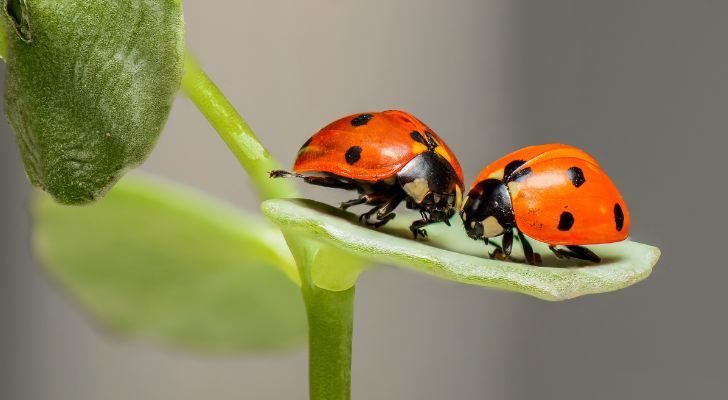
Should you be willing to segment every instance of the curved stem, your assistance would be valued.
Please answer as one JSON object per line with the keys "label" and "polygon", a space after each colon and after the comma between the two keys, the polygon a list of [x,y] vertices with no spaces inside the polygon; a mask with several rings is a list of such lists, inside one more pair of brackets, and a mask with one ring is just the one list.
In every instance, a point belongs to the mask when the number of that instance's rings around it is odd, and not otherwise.
{"label": "curved stem", "polygon": [[260,195],[264,199],[287,197],[296,197],[296,191],[291,182],[285,179],[269,179],[268,172],[272,170],[280,169],[280,165],[274,160],[245,121],[210,79],[192,56],[187,53],[185,63],[185,72],[182,82],[182,89],[204,115],[221,137],[238,160],[242,167],[247,171]]}
{"label": "curved stem", "polygon": [[[5,60],[7,56],[8,44],[8,39],[6,35],[6,30],[2,23],[0,23],[0,59]],[[2,15],[0,12],[0,19],[2,19]]]}
{"label": "curved stem", "polygon": [[[354,287],[341,291],[331,291],[317,287],[313,281],[311,272],[320,249],[317,243],[286,234],[287,242],[297,262],[301,279],[301,286],[309,323],[309,375],[311,400],[348,400],[350,396],[350,379],[353,315]],[[296,196],[296,192],[290,181],[283,179],[270,179],[267,172],[280,168],[243,119],[189,53],[186,58],[182,88],[215,129],[250,176],[261,197],[265,199]]]}

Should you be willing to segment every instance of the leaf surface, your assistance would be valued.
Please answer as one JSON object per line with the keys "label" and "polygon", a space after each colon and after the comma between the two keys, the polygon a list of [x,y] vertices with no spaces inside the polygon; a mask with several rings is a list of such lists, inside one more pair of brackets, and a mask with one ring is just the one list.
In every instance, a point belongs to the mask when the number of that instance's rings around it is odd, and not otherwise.
{"label": "leaf surface", "polygon": [[279,349],[301,344],[306,336],[306,323],[295,264],[279,230],[224,205],[157,180],[135,176],[124,179],[102,200],[95,204],[82,207],[63,206],[53,202],[47,195],[41,194],[33,201],[35,252],[51,275],[94,316],[114,332],[178,347],[216,351],[241,351]]}
{"label": "leaf surface", "polygon": [[1,17],[7,43],[0,43],[7,64],[6,75],[5,108],[10,125],[15,132],[27,175],[33,184],[47,191],[60,203],[79,204],[97,200],[123,175],[124,171],[141,163],[152,150],[165,123],[182,78],[184,47],[184,33],[181,3],[177,0],[7,0]]}
{"label": "leaf surface", "polygon": [[[355,215],[315,201],[303,199],[276,199],[264,202],[262,206],[265,215],[289,234],[294,232],[350,252],[371,261],[400,266],[458,282],[523,293],[546,300],[564,300],[584,295],[618,290],[639,282],[650,274],[660,255],[658,248],[630,241],[588,247],[602,257],[602,263],[595,265],[579,261],[556,259],[545,245],[531,241],[535,250],[543,256],[543,266],[537,267],[518,262],[506,262],[489,259],[485,243],[468,238],[457,215],[453,219],[451,228],[441,223],[427,226],[429,237],[426,241],[412,240],[408,225],[419,215],[410,213],[403,213],[378,231],[359,225]],[[515,259],[523,258],[516,240],[513,255]],[[330,273],[337,272],[332,268],[327,268]]]}

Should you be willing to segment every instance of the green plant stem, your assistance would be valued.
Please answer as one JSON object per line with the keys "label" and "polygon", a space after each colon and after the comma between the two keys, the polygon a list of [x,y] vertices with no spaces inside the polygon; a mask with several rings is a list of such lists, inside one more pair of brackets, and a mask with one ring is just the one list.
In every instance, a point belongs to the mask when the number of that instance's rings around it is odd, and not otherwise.
{"label": "green plant stem", "polygon": [[309,328],[309,386],[311,400],[350,400],[350,379],[353,321],[353,310],[355,290],[354,286],[344,291],[329,291],[315,286],[309,281],[302,286],[307,313]]}
{"label": "green plant stem", "polygon": [[[306,306],[309,325],[309,376],[311,400],[348,400],[350,396],[350,379],[353,318],[354,287],[341,291],[331,291],[318,287],[314,284],[311,272],[315,265],[319,247],[315,242],[301,239],[294,235],[286,235],[289,246],[296,259],[301,277],[301,287]],[[261,197],[265,199],[287,197],[295,197],[297,193],[290,181],[282,179],[270,179],[268,175],[269,170],[280,169],[279,165],[260,142],[250,128],[217,87],[189,53],[186,58],[182,88],[215,129],[250,176]]]}
{"label": "green plant stem", "polygon": [[5,60],[7,56],[8,44],[8,39],[6,33],[5,20],[1,12],[0,13],[0,27],[0,59]]}
{"label": "green plant stem", "polygon": [[186,94],[198,108],[218,133],[238,160],[242,167],[247,171],[260,195],[264,199],[288,197],[295,197],[297,193],[291,182],[285,179],[270,179],[268,174],[270,170],[280,169],[280,165],[274,160],[245,121],[229,102],[192,56],[188,52],[185,62],[185,72],[182,82],[182,88]]}
{"label": "green plant stem", "polygon": [[[342,291],[327,290],[316,285],[313,276],[314,268],[326,267],[327,259],[325,248],[319,245],[313,246],[315,242],[301,237],[298,233],[284,230],[284,235],[298,266],[304,302],[306,307],[309,329],[309,379],[311,400],[348,400],[350,396],[350,380],[354,297],[355,291],[354,285]],[[348,262],[344,259],[338,259],[339,264]]]}

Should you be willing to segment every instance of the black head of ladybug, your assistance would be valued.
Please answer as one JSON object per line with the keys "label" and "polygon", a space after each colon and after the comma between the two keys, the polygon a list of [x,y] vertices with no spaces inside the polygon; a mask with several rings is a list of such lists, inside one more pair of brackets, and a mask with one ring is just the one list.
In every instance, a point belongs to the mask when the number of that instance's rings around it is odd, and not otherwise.
{"label": "black head of ladybug", "polygon": [[409,208],[419,209],[426,212],[436,214],[433,219],[442,219],[451,217],[454,213],[454,209],[459,207],[462,199],[462,184],[451,164],[439,154],[432,151],[428,151],[418,155],[403,167],[396,175],[398,184],[408,197],[407,202]]}
{"label": "black head of ladybug", "polygon": [[515,221],[510,194],[504,182],[497,179],[485,179],[473,187],[466,197],[461,213],[465,229],[469,236],[474,239],[488,238],[498,236],[515,227]]}

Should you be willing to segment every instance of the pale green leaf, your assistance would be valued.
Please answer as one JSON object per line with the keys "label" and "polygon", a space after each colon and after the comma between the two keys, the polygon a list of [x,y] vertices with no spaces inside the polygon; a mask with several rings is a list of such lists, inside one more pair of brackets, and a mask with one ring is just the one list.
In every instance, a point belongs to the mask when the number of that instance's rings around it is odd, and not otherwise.
{"label": "pale green leaf", "polygon": [[[428,226],[429,239],[414,241],[407,226],[417,215],[403,213],[379,231],[361,226],[354,215],[324,204],[302,199],[277,199],[264,202],[262,207],[265,214],[289,234],[298,234],[340,248],[372,261],[405,267],[453,281],[519,292],[547,300],[563,300],[583,295],[617,290],[631,285],[647,277],[661,254],[658,248],[630,241],[589,247],[604,259],[597,265],[571,260],[560,260],[551,254],[545,246],[535,243],[534,249],[543,256],[543,266],[536,267],[516,262],[505,262],[488,259],[485,243],[467,238],[458,216],[453,218],[451,228],[441,223]],[[520,246],[515,242],[514,258],[521,257],[518,250]],[[329,269],[330,273],[336,273],[335,269]]]}
{"label": "pale green leaf", "polygon": [[59,205],[40,193],[33,203],[35,252],[51,275],[94,316],[114,332],[178,347],[217,351],[240,350],[261,350],[285,348],[302,343],[306,334],[306,324],[295,264],[279,230],[219,203],[151,178],[130,177],[121,181],[104,199],[93,205],[77,207]]}
{"label": "pale green leaf", "polygon": [[152,150],[165,123],[182,78],[184,49],[184,33],[181,4],[175,0],[7,0],[0,16],[7,40],[4,56],[7,64],[6,73],[5,109],[10,125],[15,133],[28,177],[33,184],[47,191],[60,203],[79,204],[98,199],[130,168],[142,162]]}
{"label": "pale green leaf", "polygon": [[290,232],[284,232],[289,247],[300,269],[304,268],[310,271],[311,282],[317,287],[331,291],[343,291],[352,288],[355,284],[361,272],[368,266],[366,260],[349,252],[327,244],[313,241],[295,231]]}

